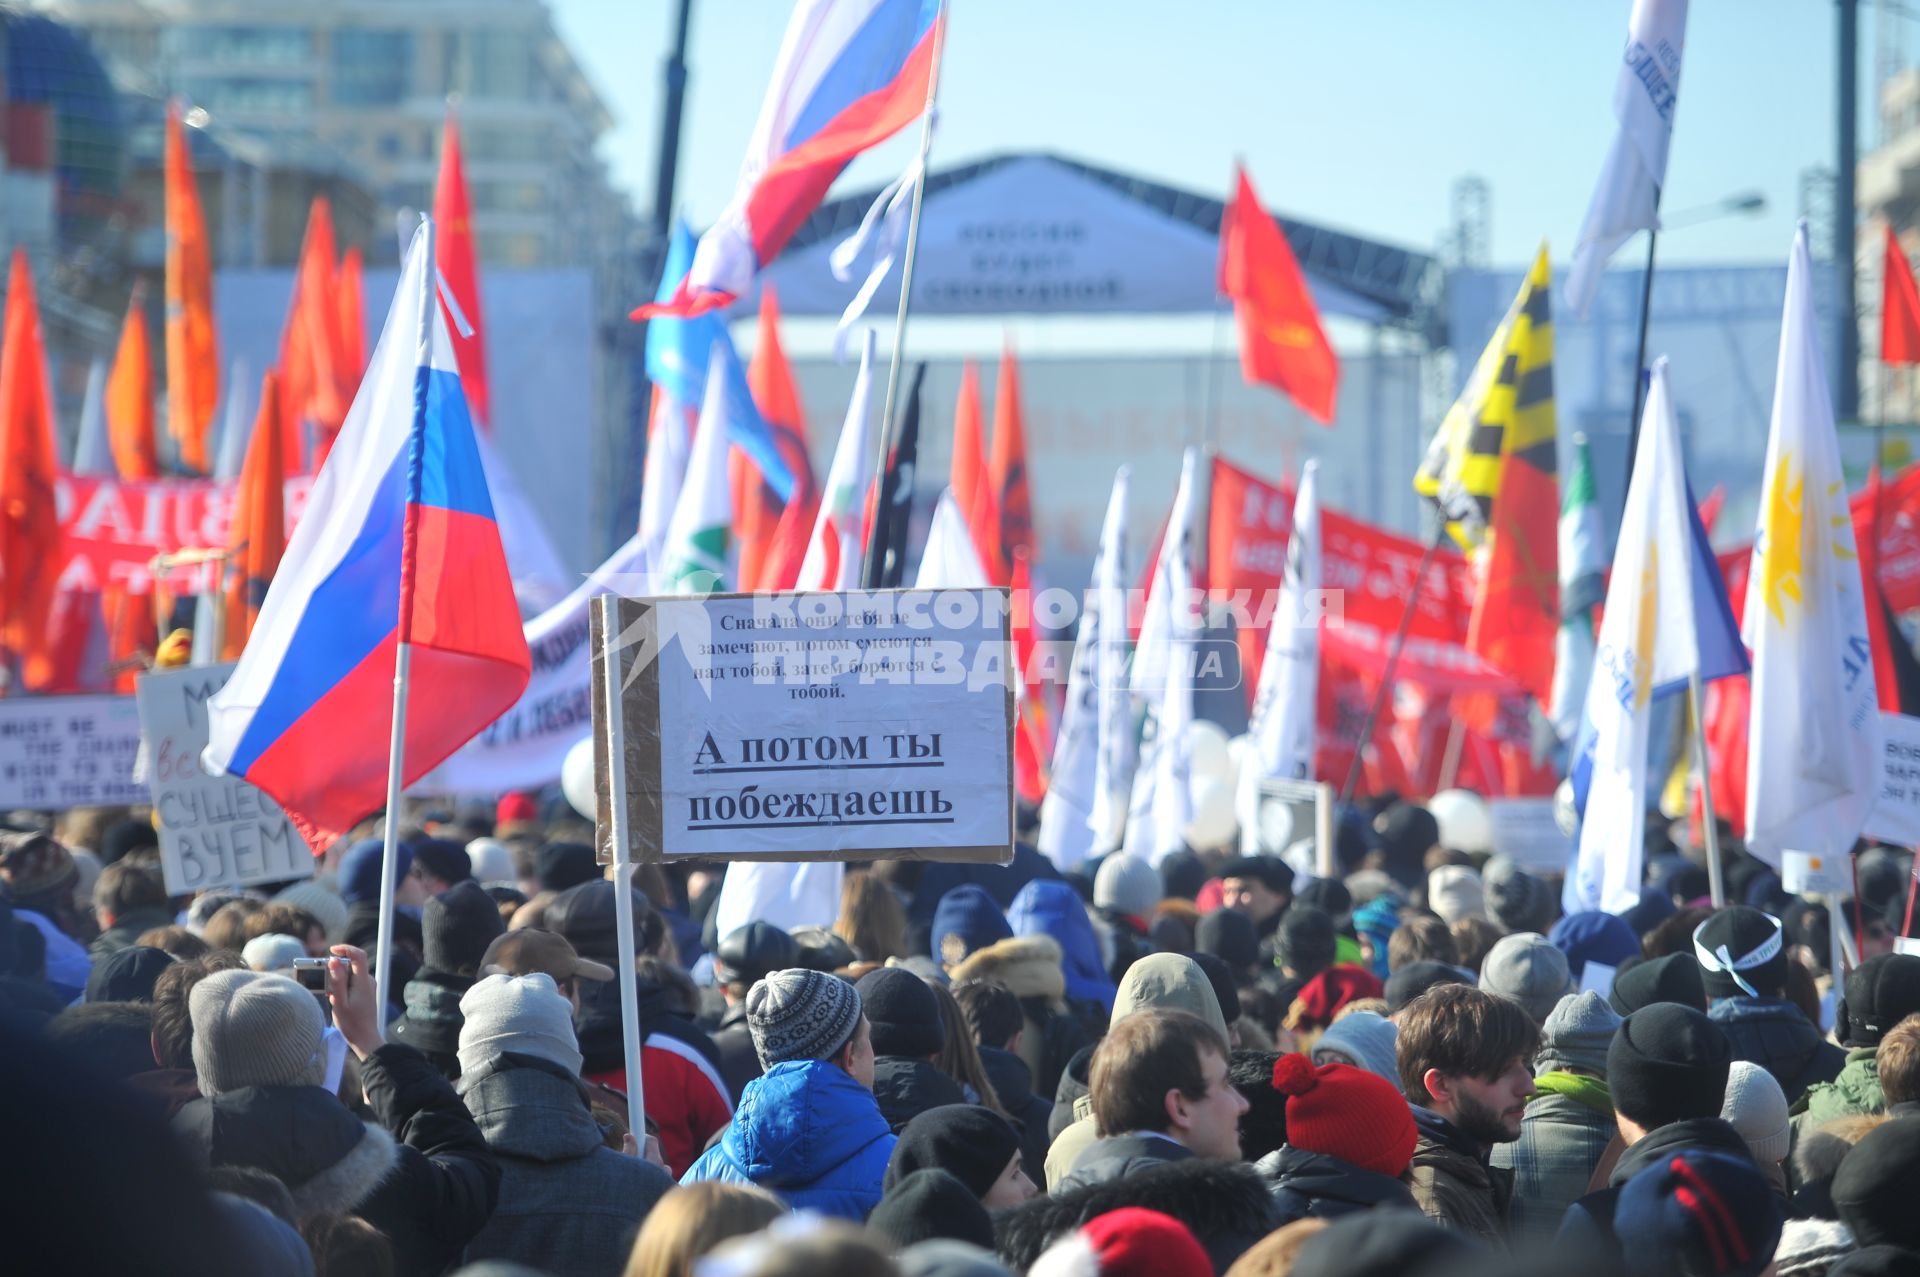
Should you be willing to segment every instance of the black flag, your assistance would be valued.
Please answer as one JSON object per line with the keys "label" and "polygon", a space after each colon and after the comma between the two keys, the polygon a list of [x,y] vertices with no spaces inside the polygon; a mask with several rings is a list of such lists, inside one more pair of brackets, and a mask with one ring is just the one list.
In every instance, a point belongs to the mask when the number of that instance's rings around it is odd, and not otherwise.
{"label": "black flag", "polygon": [[916,364],[897,438],[886,462],[876,507],[873,532],[874,546],[868,560],[865,589],[899,588],[903,585],[915,486],[920,418],[920,398],[926,363]]}

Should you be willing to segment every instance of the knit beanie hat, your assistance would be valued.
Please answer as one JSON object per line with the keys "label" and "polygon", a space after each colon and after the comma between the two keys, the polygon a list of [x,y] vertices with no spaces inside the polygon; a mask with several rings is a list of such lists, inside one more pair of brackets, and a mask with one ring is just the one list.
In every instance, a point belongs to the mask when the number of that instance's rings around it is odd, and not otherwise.
{"label": "knit beanie hat", "polygon": [[1831,1195],[1841,1221],[1848,1226],[1860,1246],[1889,1245],[1920,1252],[1920,1213],[1913,1208],[1913,1187],[1920,1179],[1920,1129],[1910,1125],[1911,1119],[1895,1119],[1871,1130],[1847,1153],[1833,1179]]}
{"label": "knit beanie hat", "polygon": [[496,830],[504,830],[509,826],[534,822],[538,819],[538,807],[532,795],[524,792],[508,792],[498,800],[495,810]]}
{"label": "knit beanie hat", "polygon": [[241,959],[255,972],[290,973],[296,960],[309,956],[304,943],[294,937],[278,933],[266,933],[247,941],[241,951]]}
{"label": "knit beanie hat", "polygon": [[1093,906],[1144,919],[1148,918],[1164,894],[1160,874],[1145,859],[1123,852],[1114,852],[1103,859],[1095,876]]}
{"label": "knit beanie hat", "polygon": [[1885,1033],[1907,1016],[1920,1012],[1920,956],[1909,954],[1885,954],[1866,960],[1847,977],[1836,1017],[1836,1035],[1847,1045],[1858,1048],[1877,1047]]}
{"label": "knit beanie hat", "polygon": [[1350,1213],[1308,1239],[1297,1254],[1288,1277],[1434,1277],[1462,1272],[1468,1264],[1490,1262],[1492,1254],[1466,1234],[1438,1225],[1413,1209],[1376,1208]]}
{"label": "knit beanie hat", "polygon": [[1245,972],[1257,966],[1259,960],[1257,931],[1251,920],[1236,910],[1221,908],[1203,915],[1198,922],[1195,933],[1195,946],[1198,952],[1215,954],[1235,973]]}
{"label": "knit beanie hat", "polygon": [[1570,973],[1565,955],[1540,933],[1527,932],[1505,936],[1494,944],[1483,963],[1477,987],[1484,991],[1505,997],[1520,1004],[1537,1024],[1543,1024],[1565,995],[1577,991],[1577,984]]}
{"label": "knit beanie hat", "polygon": [[1399,904],[1393,897],[1383,894],[1358,907],[1353,913],[1353,924],[1357,934],[1371,941],[1373,950],[1372,970],[1384,980],[1390,973],[1388,965],[1388,951],[1391,934],[1399,925]]}
{"label": "knit beanie hat", "polygon": [[1241,1013],[1238,982],[1223,960],[1214,955],[1205,953],[1192,953],[1190,958],[1200,969],[1211,987],[1224,1017],[1230,1025],[1240,1019]]}
{"label": "knit beanie hat", "polygon": [[1465,917],[1474,916],[1485,917],[1484,890],[1479,873],[1465,865],[1441,865],[1428,874],[1428,907],[1450,926]]}
{"label": "knit beanie hat", "polygon": [[1626,1017],[1612,1040],[1607,1057],[1607,1080],[1616,1111],[1649,1130],[1682,1120],[1716,1116],[1721,1112],[1732,1053],[1724,1032],[1700,1010],[1673,1003],[1655,1003]]}
{"label": "knit beanie hat", "polygon": [[1606,1076],[1608,1048],[1623,1019],[1594,990],[1584,990],[1563,998],[1543,1023],[1542,1044],[1535,1060],[1536,1073],[1563,1070]]}
{"label": "knit beanie hat", "polygon": [[752,986],[746,998],[747,1024],[763,1069],[788,1060],[820,1060],[832,1057],[852,1040],[862,1014],[861,998],[853,985],[831,975],[799,967],[771,973]]}
{"label": "knit beanie hat", "polygon": [[1321,910],[1333,920],[1336,931],[1346,930],[1352,926],[1353,903],[1352,896],[1345,884],[1337,879],[1317,878],[1300,885],[1294,893],[1293,905],[1304,905]]}
{"label": "knit beanie hat", "polygon": [[101,833],[98,857],[103,868],[116,862],[132,852],[158,848],[158,835],[150,821],[127,817],[108,825]]}
{"label": "knit beanie hat", "polygon": [[542,846],[536,856],[536,881],[542,891],[562,892],[603,876],[595,849],[587,844],[568,842],[553,842]]}
{"label": "knit beanie hat", "polygon": [[1393,972],[1385,982],[1385,996],[1390,1014],[1396,1014],[1419,996],[1437,985],[1452,983],[1471,984],[1468,973],[1457,967],[1431,960],[1420,960],[1408,964]]}
{"label": "knit beanie hat", "polygon": [[940,899],[935,909],[930,936],[932,958],[949,966],[957,965],[974,952],[1013,936],[1013,931],[999,905],[983,887],[975,884],[964,884],[948,890]]}
{"label": "knit beanie hat", "polygon": [[1163,896],[1190,901],[1194,901],[1211,876],[1206,861],[1190,850],[1182,848],[1164,857],[1157,866],[1162,880]]}
{"label": "knit beanie hat", "polygon": [[1549,940],[1565,954],[1571,974],[1576,981],[1581,980],[1586,961],[1593,960],[1615,968],[1627,959],[1641,953],[1638,937],[1624,920],[1614,914],[1598,911],[1583,911],[1561,918],[1548,933]]}
{"label": "knit beanie hat", "polygon": [[62,897],[70,897],[78,879],[77,865],[64,846],[42,833],[0,832],[0,892],[18,906],[45,912]]}
{"label": "knit beanie hat", "polygon": [[1784,1225],[1774,1255],[1776,1277],[1825,1277],[1832,1265],[1855,1250],[1854,1238],[1845,1225],[1830,1219],[1789,1219]]}
{"label": "knit beanie hat", "polygon": [[1140,1207],[1126,1207],[1096,1216],[1049,1246],[1028,1269],[1028,1277],[1213,1277],[1214,1268],[1204,1248],[1183,1223],[1160,1212]]}
{"label": "knit beanie hat", "polygon": [[1787,984],[1788,969],[1782,923],[1778,918],[1746,906],[1730,906],[1704,919],[1693,934],[1695,956],[1704,973],[1703,984],[1709,998],[1779,996]]}
{"label": "knit beanie hat", "polygon": [[883,1189],[890,1190],[901,1180],[922,1169],[941,1169],[958,1178],[976,1198],[984,1198],[1020,1151],[1020,1137],[1008,1120],[987,1108],[971,1104],[942,1105],[917,1114],[901,1130],[886,1168]]}
{"label": "knit beanie hat", "polygon": [[452,975],[471,977],[477,975],[480,962],[491,942],[506,930],[497,904],[484,888],[470,878],[429,899],[422,910],[423,967]]}
{"label": "knit beanie hat", "polygon": [[1292,1002],[1287,1023],[1297,1030],[1323,1028],[1331,1024],[1341,1009],[1353,1001],[1383,997],[1383,984],[1371,971],[1356,965],[1337,965],[1321,971],[1306,982]]}
{"label": "knit beanie hat", "polygon": [[[339,892],[344,903],[348,905],[379,900],[385,845],[382,838],[366,838],[354,844],[343,856],[338,871]],[[395,866],[395,882],[399,882],[405,878],[411,867],[413,853],[409,843],[403,840],[396,843]]]}
{"label": "knit beanie hat", "polygon": [[1784,1220],[1784,1206],[1761,1171],[1745,1158],[1717,1151],[1686,1149],[1637,1173],[1620,1189],[1613,1221],[1614,1235],[1620,1239],[1625,1272],[1676,1273],[1684,1277],[1758,1277],[1772,1262]]}
{"label": "knit beanie hat", "polygon": [[1391,1021],[1371,1011],[1354,1011],[1335,1020],[1314,1043],[1310,1058],[1316,1066],[1334,1062],[1346,1063],[1365,1070],[1385,1079],[1398,1090],[1399,1084],[1396,1059],[1397,1028]]}
{"label": "knit beanie hat", "polygon": [[1507,856],[1495,854],[1484,866],[1481,877],[1486,908],[1491,920],[1507,932],[1543,931],[1552,923],[1558,904],[1545,882],[1522,868]]}
{"label": "knit beanie hat", "polygon": [[1789,1153],[1791,1130],[1787,1097],[1777,1080],[1765,1068],[1744,1060],[1733,1060],[1730,1065],[1725,1095],[1720,1115],[1739,1132],[1755,1159],[1763,1168],[1784,1161]]}
{"label": "knit beanie hat", "polygon": [[1399,882],[1410,888],[1422,881],[1424,856],[1439,843],[1439,824],[1431,812],[1416,804],[1400,801],[1375,817],[1374,826],[1386,871]]}
{"label": "knit beanie hat", "polygon": [[1670,1002],[1698,1009],[1706,1007],[1704,978],[1698,961],[1691,954],[1679,953],[1643,961],[1618,974],[1609,992],[1609,1002],[1624,1017],[1656,1002]]}
{"label": "knit beanie hat", "polygon": [[200,1091],[208,1097],[253,1086],[320,1086],[325,1076],[324,1021],[315,995],[284,975],[230,969],[209,975],[192,988],[187,1002],[193,1031],[192,1052]]}
{"label": "knit beanie hat", "polygon": [[345,935],[349,920],[349,907],[338,893],[317,881],[306,879],[285,887],[274,896],[274,900],[288,903],[306,911],[320,923],[329,942],[337,942]]}
{"label": "knit beanie hat", "polygon": [[1274,1064],[1273,1087],[1289,1096],[1286,1106],[1287,1143],[1293,1147],[1328,1156],[1397,1180],[1405,1172],[1414,1151],[1418,1132],[1409,1106],[1397,1086],[1368,1071],[1337,1062],[1314,1067],[1303,1054],[1285,1054]]}
{"label": "knit beanie hat", "polygon": [[990,1250],[995,1242],[992,1218],[974,1193],[954,1175],[940,1168],[920,1169],[891,1182],[866,1221],[866,1232],[889,1251],[936,1239],[960,1241]]}
{"label": "knit beanie hat", "polygon": [[471,840],[465,847],[472,878],[483,885],[494,883],[514,883],[518,877],[511,851],[506,844],[494,838],[483,837]]}
{"label": "knit beanie hat", "polygon": [[413,844],[414,860],[436,878],[454,884],[472,879],[471,862],[463,845],[444,839],[420,839]]}
{"label": "knit beanie hat", "polygon": [[[157,948],[135,945],[121,949],[94,963],[88,979],[83,1000],[88,1003],[103,1002],[151,1002],[155,983],[159,977],[174,961],[171,955]],[[11,928],[11,918],[6,923]]]}
{"label": "knit beanie hat", "polygon": [[949,1239],[933,1239],[913,1244],[903,1249],[894,1257],[901,1277],[1012,1277],[1010,1270],[987,1248]]}
{"label": "knit beanie hat", "polygon": [[1297,974],[1309,975],[1331,966],[1336,958],[1336,936],[1333,921],[1325,912],[1312,906],[1295,904],[1283,915],[1277,928],[1276,945],[1281,963]]}
{"label": "knit beanie hat", "polygon": [[902,968],[881,968],[862,977],[854,987],[871,1027],[873,1049],[877,1056],[924,1058],[937,1054],[945,1045],[945,1032],[937,997],[921,978]]}
{"label": "knit beanie hat", "polygon": [[577,1075],[583,1063],[573,1024],[571,1002],[559,992],[553,980],[542,972],[518,976],[495,974],[481,979],[465,992],[459,1003],[463,1021],[459,1033],[457,1053],[462,1075],[474,1075],[486,1060],[508,1052],[544,1059]]}
{"label": "knit beanie hat", "polygon": [[[545,926],[566,937],[581,955],[618,967],[623,961],[620,951],[616,909],[616,886],[611,880],[596,878],[563,891],[551,901],[545,915]],[[636,887],[631,887],[634,928],[635,956],[640,952],[643,941],[641,922],[650,912],[649,899]]]}

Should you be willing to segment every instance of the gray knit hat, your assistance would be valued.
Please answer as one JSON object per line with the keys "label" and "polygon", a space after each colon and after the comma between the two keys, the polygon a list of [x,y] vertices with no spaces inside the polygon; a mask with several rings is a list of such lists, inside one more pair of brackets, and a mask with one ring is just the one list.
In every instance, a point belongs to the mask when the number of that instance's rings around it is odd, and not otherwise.
{"label": "gray knit hat", "polygon": [[1608,1047],[1622,1020],[1605,999],[1592,989],[1563,996],[1543,1025],[1542,1044],[1534,1062],[1537,1074],[1558,1070],[1574,1070],[1605,1077]]}
{"label": "gray knit hat", "polygon": [[1764,1168],[1784,1161],[1790,1152],[1791,1133],[1788,1098],[1776,1079],[1764,1067],[1737,1059],[1730,1064],[1725,1096],[1720,1116],[1738,1131],[1757,1163]]}
{"label": "gray knit hat", "polygon": [[288,976],[241,970],[215,972],[198,983],[189,994],[189,1010],[193,1031],[192,1053],[201,1093],[210,1096],[254,1086],[320,1086],[325,1076],[324,1024],[316,997]]}
{"label": "gray knit hat", "polygon": [[545,1059],[577,1075],[583,1063],[575,1032],[570,1001],[559,993],[553,979],[543,972],[524,975],[492,974],[479,980],[462,996],[459,1007],[462,1016],[457,1053],[463,1075],[475,1073],[486,1060],[508,1052]]}
{"label": "gray knit hat", "polygon": [[1400,1083],[1396,1062],[1397,1029],[1393,1022],[1373,1012],[1351,1011],[1336,1019],[1319,1037],[1312,1048],[1310,1059],[1315,1066],[1335,1062],[1347,1063],[1378,1075],[1398,1087]]}
{"label": "gray knit hat", "polygon": [[1150,918],[1165,893],[1159,872],[1141,857],[1124,852],[1114,852],[1103,859],[1095,876],[1093,900],[1095,906],[1142,918]]}
{"label": "gray knit hat", "polygon": [[1544,933],[1553,922],[1557,913],[1557,902],[1552,891],[1543,880],[1528,872],[1506,856],[1496,855],[1487,862],[1482,871],[1482,883],[1486,910],[1490,919],[1507,932],[1537,931]]}
{"label": "gray knit hat", "polygon": [[763,1069],[788,1060],[820,1060],[830,1058],[848,1043],[857,1029],[862,1012],[860,997],[854,986],[834,976],[800,967],[773,972],[753,985],[746,998],[747,1024]]}
{"label": "gray knit hat", "polygon": [[1536,1024],[1543,1024],[1564,995],[1577,991],[1565,955],[1542,935],[1529,931],[1504,937],[1495,944],[1484,959],[1479,980],[1480,989],[1520,1003]]}

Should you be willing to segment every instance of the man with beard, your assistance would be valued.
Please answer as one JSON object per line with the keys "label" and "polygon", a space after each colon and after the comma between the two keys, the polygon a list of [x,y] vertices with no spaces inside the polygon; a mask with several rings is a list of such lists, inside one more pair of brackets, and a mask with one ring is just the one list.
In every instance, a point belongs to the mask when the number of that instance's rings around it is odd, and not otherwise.
{"label": "man with beard", "polygon": [[1475,1235],[1495,1246],[1504,1246],[1512,1187],[1512,1173],[1489,1165],[1492,1146],[1518,1139],[1527,1101],[1533,1090],[1531,1064],[1539,1043],[1539,1029],[1518,1003],[1466,986],[1449,984],[1432,988],[1409,1005],[1399,1019],[1396,1057],[1402,1088],[1412,1106],[1419,1134],[1409,1171],[1409,1183],[1421,1211],[1436,1222]]}

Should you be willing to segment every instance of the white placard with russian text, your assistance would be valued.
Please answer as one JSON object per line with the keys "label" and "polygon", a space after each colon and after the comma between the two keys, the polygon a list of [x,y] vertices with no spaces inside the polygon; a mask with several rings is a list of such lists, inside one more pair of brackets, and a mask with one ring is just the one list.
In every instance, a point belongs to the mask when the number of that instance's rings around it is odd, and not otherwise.
{"label": "white placard with russian text", "polygon": [[1920,718],[1894,713],[1882,712],[1884,770],[1881,782],[1881,794],[1864,827],[1865,836],[1909,847],[1920,845]]}

